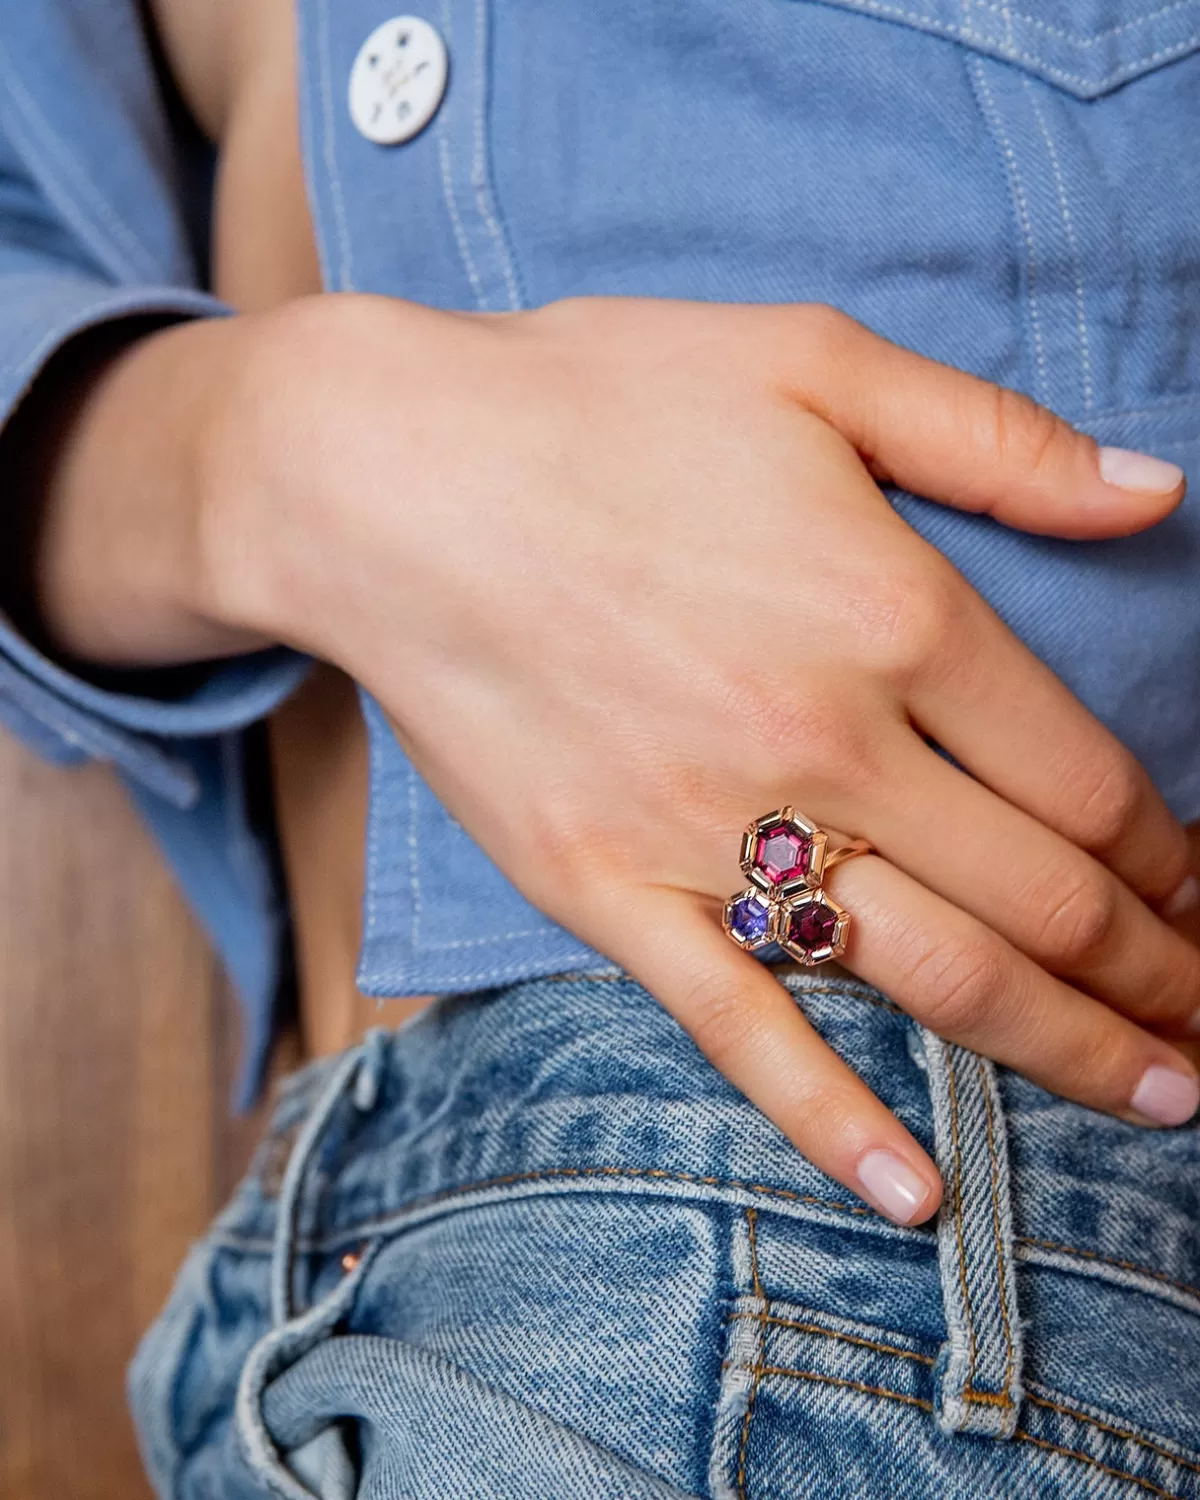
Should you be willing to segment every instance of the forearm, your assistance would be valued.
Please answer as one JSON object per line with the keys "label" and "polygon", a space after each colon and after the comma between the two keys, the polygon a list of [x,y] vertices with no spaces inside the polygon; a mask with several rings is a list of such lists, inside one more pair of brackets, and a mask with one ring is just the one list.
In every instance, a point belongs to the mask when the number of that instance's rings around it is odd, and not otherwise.
{"label": "forearm", "polygon": [[3,437],[6,507],[15,527],[15,545],[6,548],[0,600],[21,626],[58,654],[99,665],[123,667],[156,666],[234,655],[268,643],[220,616],[205,547],[205,444],[249,333],[240,318],[182,324],[158,329],[120,326],[99,331],[72,344],[47,371]]}

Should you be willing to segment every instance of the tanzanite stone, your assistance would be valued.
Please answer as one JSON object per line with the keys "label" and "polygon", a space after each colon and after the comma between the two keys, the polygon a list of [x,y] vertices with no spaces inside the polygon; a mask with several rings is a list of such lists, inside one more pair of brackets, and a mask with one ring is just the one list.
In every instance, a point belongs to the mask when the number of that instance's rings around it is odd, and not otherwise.
{"label": "tanzanite stone", "polygon": [[730,929],[739,940],[747,944],[759,943],[767,936],[769,911],[766,901],[752,893],[747,893],[731,904],[729,921]]}

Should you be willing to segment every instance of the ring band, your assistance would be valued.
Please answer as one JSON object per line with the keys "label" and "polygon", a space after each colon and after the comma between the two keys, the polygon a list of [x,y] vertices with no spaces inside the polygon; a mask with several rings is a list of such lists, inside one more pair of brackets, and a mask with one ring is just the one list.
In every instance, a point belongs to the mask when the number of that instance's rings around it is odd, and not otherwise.
{"label": "ring band", "polygon": [[813,966],[844,954],[851,917],[823,888],[824,874],[842,862],[873,850],[867,839],[856,839],[830,850],[828,834],[789,805],[752,821],[743,834],[738,864],[752,884],[726,901],[721,922],[729,938],[747,951],[759,951],[776,945],[802,965]]}

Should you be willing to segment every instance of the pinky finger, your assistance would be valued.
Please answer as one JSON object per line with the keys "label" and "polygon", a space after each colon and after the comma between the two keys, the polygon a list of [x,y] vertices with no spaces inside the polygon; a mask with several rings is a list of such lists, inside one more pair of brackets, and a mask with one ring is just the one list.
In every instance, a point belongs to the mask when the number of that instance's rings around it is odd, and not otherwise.
{"label": "pinky finger", "polygon": [[895,1222],[911,1224],[926,1221],[937,1209],[943,1188],[935,1165],[908,1131],[808,1023],[787,992],[767,970],[728,941],[719,927],[717,905],[688,892],[658,889],[626,891],[611,898],[611,909],[601,914],[606,932],[590,938],[644,985],[681,1024],[712,1063],[795,1144],[810,1161]]}

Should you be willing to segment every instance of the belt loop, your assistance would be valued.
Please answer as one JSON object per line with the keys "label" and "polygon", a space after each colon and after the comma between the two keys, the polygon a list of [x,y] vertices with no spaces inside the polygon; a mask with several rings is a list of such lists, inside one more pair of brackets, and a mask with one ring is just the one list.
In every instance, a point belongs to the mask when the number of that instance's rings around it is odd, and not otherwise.
{"label": "belt loop", "polygon": [[1016,1296],[1010,1174],[1003,1112],[993,1065],[969,1050],[947,1043],[922,1027],[933,1116],[936,1159],[946,1187],[937,1225],[938,1249],[947,1334],[935,1371],[937,1425],[945,1432],[1008,1438],[1014,1433],[1022,1399],[1022,1336]]}

